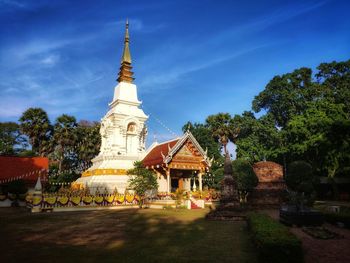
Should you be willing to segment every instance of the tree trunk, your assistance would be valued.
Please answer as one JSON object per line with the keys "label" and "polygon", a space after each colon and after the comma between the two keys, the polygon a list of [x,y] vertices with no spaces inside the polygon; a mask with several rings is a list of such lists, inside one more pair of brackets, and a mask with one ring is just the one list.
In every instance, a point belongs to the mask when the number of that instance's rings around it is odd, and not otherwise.
{"label": "tree trunk", "polygon": [[225,157],[227,153],[228,155],[227,147],[227,143],[225,142],[226,143],[222,143],[224,148],[224,151]]}

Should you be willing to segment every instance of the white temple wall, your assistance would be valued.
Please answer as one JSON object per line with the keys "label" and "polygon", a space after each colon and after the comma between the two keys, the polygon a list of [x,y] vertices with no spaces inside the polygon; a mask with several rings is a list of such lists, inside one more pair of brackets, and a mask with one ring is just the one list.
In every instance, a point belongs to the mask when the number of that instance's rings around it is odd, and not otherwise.
{"label": "white temple wall", "polygon": [[159,186],[158,187],[158,191],[161,192],[167,192],[167,182],[166,178],[162,175],[161,174],[157,174],[157,181]]}
{"label": "white temple wall", "polygon": [[185,191],[190,191],[191,189],[191,185],[190,178],[184,178],[183,183],[183,187]]}
{"label": "white temple wall", "polygon": [[113,101],[120,100],[128,101],[136,103],[139,103],[139,101],[137,97],[137,89],[135,84],[129,83],[121,82],[117,84],[117,85],[115,88]]}

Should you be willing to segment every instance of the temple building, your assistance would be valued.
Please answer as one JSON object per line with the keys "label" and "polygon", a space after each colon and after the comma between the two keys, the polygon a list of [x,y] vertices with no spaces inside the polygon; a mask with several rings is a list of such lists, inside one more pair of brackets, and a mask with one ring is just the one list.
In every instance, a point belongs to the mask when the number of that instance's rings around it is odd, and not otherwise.
{"label": "temple building", "polygon": [[142,160],[147,168],[152,170],[157,174],[157,178],[159,185],[159,191],[165,192],[169,192],[178,188],[182,188],[186,190],[190,190],[191,186],[190,178],[193,178],[193,187],[197,188],[196,179],[198,179],[198,188],[202,190],[202,175],[209,169],[210,161],[203,150],[190,132],[188,132],[181,137],[161,144],[155,143],[146,151],[145,146],[147,131],[145,123],[148,117],[140,107],[141,103],[138,99],[137,92],[137,87],[133,82],[132,62],[129,47],[129,34],[128,29],[129,25],[127,21],[124,42],[124,48],[121,60],[121,65],[117,79],[118,83],[114,90],[114,95],[113,100],[109,105],[109,110],[106,115],[102,118],[100,131],[101,139],[101,147],[98,156],[92,159],[92,166],[86,171],[82,175],[75,183],[87,187],[94,193],[96,190],[112,192],[116,190],[122,194],[128,187],[129,176],[127,174],[127,170],[132,169],[134,162]]}
{"label": "temple building", "polygon": [[[211,162],[207,156],[207,154],[202,148],[191,133],[188,130],[181,138],[177,138],[173,140],[161,143],[160,144],[156,143],[152,144],[143,160],[143,164],[149,169],[154,171],[156,173],[159,186],[158,192],[173,192],[178,188],[188,191],[193,190],[198,190],[202,191],[202,182],[203,176],[209,169]],[[198,181],[198,187],[197,189],[196,181]],[[191,186],[191,178],[193,182]]]}

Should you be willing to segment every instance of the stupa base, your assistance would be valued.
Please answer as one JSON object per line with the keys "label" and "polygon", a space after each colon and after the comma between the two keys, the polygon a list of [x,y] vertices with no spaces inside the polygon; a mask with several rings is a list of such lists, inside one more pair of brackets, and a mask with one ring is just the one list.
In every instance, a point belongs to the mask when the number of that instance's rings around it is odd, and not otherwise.
{"label": "stupa base", "polygon": [[80,184],[84,188],[88,187],[89,190],[91,194],[96,194],[96,192],[103,193],[107,192],[108,193],[112,193],[116,192],[120,193],[124,193],[127,188],[128,184],[129,176],[125,175],[98,175],[96,176],[91,176],[81,177],[75,181],[76,184]]}

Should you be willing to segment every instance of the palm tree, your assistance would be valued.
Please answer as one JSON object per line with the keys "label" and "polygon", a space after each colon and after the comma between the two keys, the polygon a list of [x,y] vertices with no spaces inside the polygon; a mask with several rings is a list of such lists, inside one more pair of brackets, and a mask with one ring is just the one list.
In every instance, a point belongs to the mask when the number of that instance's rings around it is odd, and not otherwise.
{"label": "palm tree", "polygon": [[59,172],[61,172],[63,163],[65,158],[69,158],[74,152],[74,146],[77,140],[76,129],[77,125],[75,117],[64,114],[57,118],[54,127],[54,134],[55,152],[57,154],[59,162]]}
{"label": "palm tree", "polygon": [[78,124],[77,131],[77,136],[78,140],[77,149],[78,158],[80,162],[86,163],[90,162],[92,158],[96,156],[99,152],[101,141],[99,130],[100,130],[100,124],[97,122],[80,121]]}
{"label": "palm tree", "polygon": [[238,134],[239,130],[239,128],[235,127],[233,124],[231,116],[229,113],[217,113],[219,114],[207,116],[206,123],[208,127],[211,131],[214,138],[220,142],[224,149],[225,155],[229,154],[228,153],[227,149],[227,145],[230,141],[234,142]]}
{"label": "palm tree", "polygon": [[38,154],[43,155],[42,148],[43,144],[50,139],[51,135],[52,129],[47,113],[43,109],[39,108],[28,108],[22,115],[19,120],[20,122],[20,127],[22,132],[29,137],[30,143],[32,146],[32,151]]}

